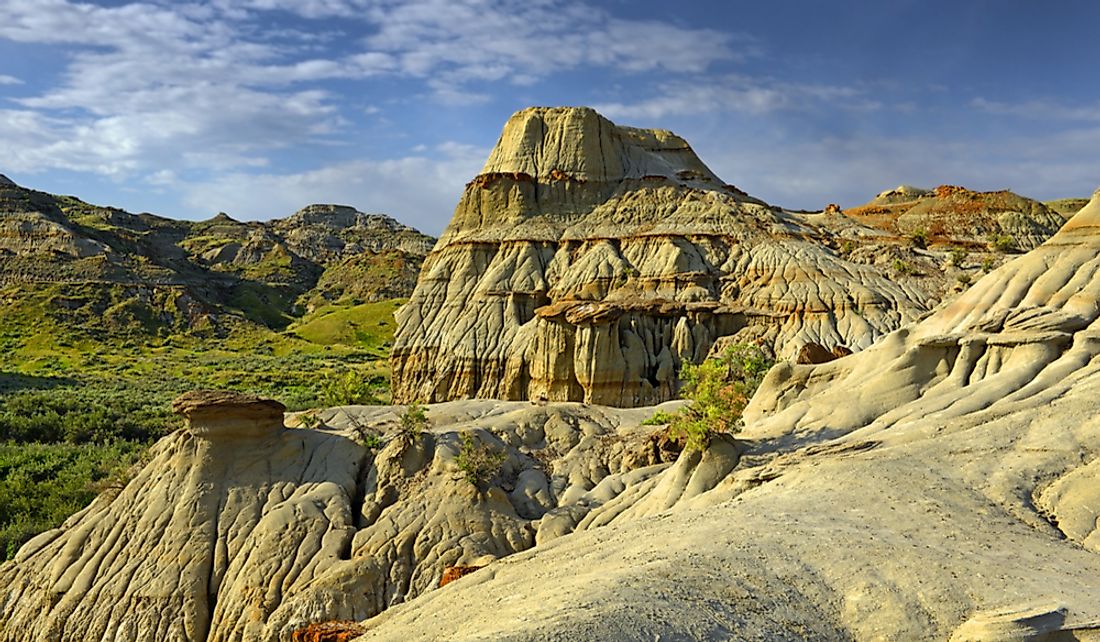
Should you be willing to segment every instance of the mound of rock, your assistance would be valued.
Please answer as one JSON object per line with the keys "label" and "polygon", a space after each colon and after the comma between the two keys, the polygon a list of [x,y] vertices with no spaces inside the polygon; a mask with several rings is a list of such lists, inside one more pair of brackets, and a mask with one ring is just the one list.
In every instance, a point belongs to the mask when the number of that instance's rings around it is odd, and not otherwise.
{"label": "mound of rock", "polygon": [[[541,406],[523,402],[471,401],[431,406],[422,431],[400,431],[401,407],[348,407],[316,413],[317,429],[285,428],[282,404],[248,395],[201,390],[179,397],[172,407],[187,418],[187,427],[156,444],[149,461],[121,491],[105,494],[60,527],[34,538],[0,569],[0,640],[323,640],[350,639],[360,631],[348,621],[361,620],[478,571],[491,574],[495,561],[577,531],[663,510],[712,489],[737,463],[740,450],[727,440],[709,451],[672,463],[655,452],[650,438],[662,428],[640,425],[650,412],[568,404]],[[472,483],[466,461],[480,452],[500,453],[497,466]]]}
{"label": "mound of rock", "polygon": [[748,409],[742,465],[715,489],[654,519],[639,519],[564,538],[554,546],[498,561],[491,574],[478,574],[366,622],[366,641],[432,635],[451,640],[628,639],[895,640],[1100,640],[1100,542],[1096,533],[1100,518],[1100,419],[1095,410],[1100,378],[1100,193],[1047,243],[996,270],[928,319],[894,332],[864,352],[818,365],[781,364],[771,371]]}
{"label": "mound of rock", "polygon": [[774,208],[721,181],[696,156],[686,141],[669,132],[621,127],[586,108],[530,108],[512,115],[481,173],[468,184],[448,228],[424,264],[416,290],[398,314],[398,331],[392,355],[392,389],[396,401],[438,401],[467,398],[574,400],[621,406],[647,405],[677,397],[680,365],[702,360],[721,336],[757,343],[793,359],[804,343],[862,349],[876,338],[927,312],[939,298],[871,266],[848,261],[836,251],[832,233],[801,215]]}
{"label": "mound of rock", "polygon": [[977,192],[959,186],[941,185],[932,190],[903,186],[882,193],[866,205],[845,210],[845,214],[865,225],[910,238],[919,235],[928,244],[941,243],[981,248],[988,246],[1000,251],[1027,251],[1042,243],[1061,227],[1066,217],[1046,204],[1007,191]]}

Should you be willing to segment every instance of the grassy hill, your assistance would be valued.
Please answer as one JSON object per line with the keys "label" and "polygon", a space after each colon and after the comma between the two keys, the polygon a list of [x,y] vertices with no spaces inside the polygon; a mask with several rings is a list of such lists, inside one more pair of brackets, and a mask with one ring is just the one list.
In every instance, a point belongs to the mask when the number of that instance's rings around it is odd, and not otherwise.
{"label": "grassy hill", "polygon": [[434,240],[381,215],[370,215],[342,206],[311,206],[289,217],[268,222],[238,222],[225,215],[194,223],[90,205],[73,197],[57,196],[22,188],[0,177],[0,406],[0,558],[10,557],[24,540],[60,522],[124,475],[150,442],[180,425],[168,406],[176,395],[195,388],[235,389],[275,397],[294,410],[349,403],[379,403],[387,400],[388,353],[393,340],[393,312],[411,292],[421,263]]}

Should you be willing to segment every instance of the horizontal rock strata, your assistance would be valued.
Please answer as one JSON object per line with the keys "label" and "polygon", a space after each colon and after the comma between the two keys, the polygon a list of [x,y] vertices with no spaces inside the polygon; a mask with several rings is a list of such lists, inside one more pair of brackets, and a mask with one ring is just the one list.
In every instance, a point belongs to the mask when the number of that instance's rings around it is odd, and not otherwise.
{"label": "horizontal rock strata", "polygon": [[468,184],[449,226],[426,262],[411,301],[399,311],[397,336],[392,356],[394,399],[440,401],[467,397],[566,400],[625,406],[649,405],[676,397],[681,364],[703,360],[720,336],[763,345],[793,359],[803,344],[861,349],[886,333],[928,311],[937,298],[872,266],[848,261],[828,246],[832,235],[806,217],[773,208],[718,179],[696,156],[686,141],[669,132],[618,127],[588,108],[531,108],[513,115],[479,176]]}

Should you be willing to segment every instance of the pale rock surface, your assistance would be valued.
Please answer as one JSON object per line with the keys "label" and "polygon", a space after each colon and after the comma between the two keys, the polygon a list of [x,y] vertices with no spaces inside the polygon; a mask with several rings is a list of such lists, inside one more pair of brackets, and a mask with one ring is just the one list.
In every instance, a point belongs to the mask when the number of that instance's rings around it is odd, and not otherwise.
{"label": "pale rock surface", "polygon": [[622,406],[641,406],[676,398],[681,364],[701,361],[720,337],[761,344],[792,359],[805,343],[863,349],[882,335],[928,312],[939,297],[873,266],[848,261],[828,246],[833,234],[802,215],[773,208],[718,179],[696,156],[686,141],[670,132],[619,127],[588,108],[529,108],[511,117],[480,174],[468,184],[447,229],[425,262],[415,292],[397,315],[398,327],[392,358],[394,399],[401,401],[441,401],[468,397],[576,401]]}
{"label": "pale rock surface", "polygon": [[[361,406],[320,411],[321,429],[286,429],[281,403],[233,393],[201,391],[179,397],[173,407],[188,418],[187,427],[156,444],[148,462],[120,492],[103,495],[60,527],[32,539],[0,573],[0,640],[284,640],[311,623],[363,619],[436,588],[447,567],[484,565],[571,533],[676,506],[712,488],[736,465],[740,451],[732,441],[672,465],[653,454],[649,436],[661,428],[639,425],[652,410],[625,410],[571,404],[537,405],[526,402],[466,401],[429,407],[429,429],[412,439],[396,434],[400,408]],[[501,469],[482,492],[464,479],[457,462],[462,433],[507,455]],[[381,448],[372,451],[361,443],[383,435]]]}
{"label": "pale rock surface", "polygon": [[893,333],[865,351],[820,365],[780,365],[770,372],[748,411],[742,464],[716,488],[654,517],[626,520],[521,553],[366,622],[366,640],[729,639],[760,640],[974,640],[987,641],[1100,640],[1100,552],[1097,548],[1100,422],[1096,407],[1100,386],[1100,190],[1089,204],[1047,243],[995,271],[926,320]]}

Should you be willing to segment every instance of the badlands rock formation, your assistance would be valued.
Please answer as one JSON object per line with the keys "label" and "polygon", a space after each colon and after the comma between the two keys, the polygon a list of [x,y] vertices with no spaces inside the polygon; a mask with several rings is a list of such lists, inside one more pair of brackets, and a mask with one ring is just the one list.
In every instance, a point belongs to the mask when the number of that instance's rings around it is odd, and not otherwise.
{"label": "badlands rock formation", "polygon": [[[1100,381],[1100,192],[1049,242],[996,270],[933,316],[888,335],[867,350],[820,365],[779,365],[770,372],[747,412],[747,426],[736,442],[717,438],[705,453],[686,452],[671,462],[642,421],[653,409],[617,409],[574,403],[462,401],[431,406],[426,432],[399,431],[395,407],[351,407],[322,411],[319,429],[285,429],[278,404],[230,394],[195,393],[176,402],[189,427],[159,442],[149,463],[119,492],[102,496],[63,525],[32,540],[0,572],[0,640],[287,640],[361,619],[365,640],[659,640],[1100,640],[1100,503],[1100,423],[1095,410]],[[463,434],[470,444],[506,453],[503,463],[481,491],[462,477]],[[480,568],[436,589],[450,567]]]}
{"label": "badlands rock formation", "polygon": [[[677,453],[662,453],[650,436],[656,428],[640,425],[650,411],[492,401],[455,402],[431,407],[429,430],[415,436],[396,432],[397,407],[351,407],[321,412],[321,430],[284,428],[281,404],[234,393],[201,392],[184,395],[173,406],[187,417],[187,428],[158,442],[149,461],[120,492],[103,495],[63,525],[32,540],[0,572],[0,641],[75,640],[184,641],[309,639],[329,622],[363,619],[438,587],[449,568],[481,566],[572,532],[663,510],[711,488],[737,464],[738,450],[730,441],[719,441],[711,451],[674,460]],[[504,463],[481,491],[466,480],[459,467],[463,433],[483,447],[505,453]]]}
{"label": "badlands rock formation", "polygon": [[977,192],[959,186],[943,185],[929,191],[904,185],[880,194],[868,204],[846,210],[845,214],[870,227],[882,229],[900,235],[922,235],[931,243],[943,242],[981,247],[993,243],[1007,249],[1026,251],[1038,246],[1059,229],[1067,217],[1043,203],[1007,191]]}
{"label": "badlands rock formation", "polygon": [[635,520],[563,539],[554,546],[516,555],[368,622],[367,640],[427,639],[428,634],[450,640],[651,639],[1040,641],[1100,639],[1100,502],[1100,418],[1095,410],[1100,380],[1100,190],[1088,205],[1042,246],[994,271],[926,321],[900,329],[863,352],[818,366],[779,366],[772,370],[749,408],[742,465],[715,489],[656,518]]}
{"label": "badlands rock formation", "polygon": [[510,118],[481,173],[468,184],[448,228],[426,261],[411,301],[398,314],[398,331],[392,358],[394,399],[436,401],[470,397],[563,400],[627,406],[657,403],[677,396],[677,373],[684,361],[700,362],[720,337],[762,344],[791,359],[807,343],[862,350],[880,336],[927,312],[939,297],[876,267],[841,258],[832,234],[805,216],[776,209],[719,180],[697,157],[684,140],[667,131],[622,128],[586,108],[530,108]]}
{"label": "badlands rock formation", "polygon": [[[69,196],[58,196],[25,188],[0,175],[0,301],[14,308],[42,306],[63,325],[88,330],[136,334],[183,333],[223,334],[240,325],[284,326],[294,317],[332,302],[352,304],[409,297],[422,262],[435,240],[382,214],[368,214],[340,205],[311,205],[288,217],[265,222],[236,220],[223,213],[204,221],[177,221],[146,213],[132,214],[119,209],[95,206]],[[38,300],[61,301],[38,306]]]}

